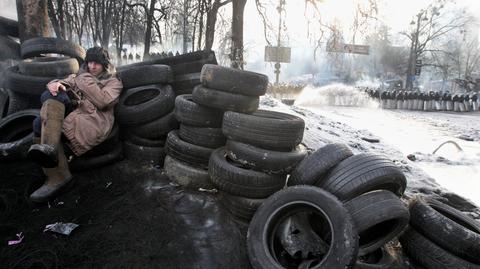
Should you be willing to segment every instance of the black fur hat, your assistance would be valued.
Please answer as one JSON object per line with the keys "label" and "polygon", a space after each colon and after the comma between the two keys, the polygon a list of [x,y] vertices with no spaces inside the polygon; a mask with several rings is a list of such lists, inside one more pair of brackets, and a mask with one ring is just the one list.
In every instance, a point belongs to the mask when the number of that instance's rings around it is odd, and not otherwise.
{"label": "black fur hat", "polygon": [[95,46],[87,50],[86,54],[85,61],[86,62],[94,61],[101,64],[105,68],[103,69],[107,69],[110,63],[110,59],[109,56],[108,51],[101,47],[99,47]]}

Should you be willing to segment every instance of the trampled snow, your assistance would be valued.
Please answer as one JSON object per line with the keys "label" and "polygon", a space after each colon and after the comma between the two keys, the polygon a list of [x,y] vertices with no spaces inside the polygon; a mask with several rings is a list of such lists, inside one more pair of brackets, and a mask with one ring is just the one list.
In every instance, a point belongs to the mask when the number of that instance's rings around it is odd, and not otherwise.
{"label": "trampled snow", "polygon": [[[298,115],[307,123],[303,142],[310,148],[316,149],[328,143],[338,142],[348,144],[355,153],[370,152],[386,155],[401,167],[408,178],[407,197],[420,193],[439,198],[456,205],[480,219],[478,207],[480,203],[480,150],[480,112],[472,112],[468,113],[385,110],[378,108],[378,103],[353,87],[337,84],[319,88],[307,87],[297,99],[294,106],[290,107],[268,96],[262,98],[261,107],[265,109],[276,110]],[[453,144],[448,143],[439,149],[435,155],[431,153],[444,141],[453,141],[461,147],[461,152]],[[380,143],[371,143],[361,139],[370,137],[379,138]],[[475,141],[468,141],[458,138],[462,135],[466,135]],[[406,158],[410,154],[414,154],[418,160],[412,161]]]}

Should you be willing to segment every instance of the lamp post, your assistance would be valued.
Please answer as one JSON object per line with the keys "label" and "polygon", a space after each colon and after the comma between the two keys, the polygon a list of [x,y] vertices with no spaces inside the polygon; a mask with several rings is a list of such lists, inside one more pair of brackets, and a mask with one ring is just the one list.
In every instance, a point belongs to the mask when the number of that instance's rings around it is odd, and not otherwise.
{"label": "lamp post", "polygon": [[[278,35],[277,42],[277,54],[278,54],[279,49],[280,51],[281,41],[281,31],[282,15],[283,7],[285,4],[285,0],[279,0],[279,5],[277,8],[277,10],[279,14]],[[274,66],[275,67],[275,71],[274,72],[276,76],[276,80],[275,85],[278,85],[279,83],[279,77],[281,64],[277,61]],[[278,59],[278,55],[277,55],[277,59]]]}

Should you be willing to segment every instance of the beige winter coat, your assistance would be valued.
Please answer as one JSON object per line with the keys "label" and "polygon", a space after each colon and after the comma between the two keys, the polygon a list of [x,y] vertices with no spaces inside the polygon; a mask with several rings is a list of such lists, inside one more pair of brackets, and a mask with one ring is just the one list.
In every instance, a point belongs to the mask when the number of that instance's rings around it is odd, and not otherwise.
{"label": "beige winter coat", "polygon": [[115,75],[105,72],[96,77],[85,71],[81,71],[77,74],[73,74],[62,80],[53,80],[48,84],[58,81],[66,86],[72,100],[78,104],[74,110],[64,119],[63,126],[63,133],[69,140],[71,144],[71,148],[75,155],[79,156],[105,140],[111,131],[114,123],[114,107],[117,102],[123,87],[122,83]]}

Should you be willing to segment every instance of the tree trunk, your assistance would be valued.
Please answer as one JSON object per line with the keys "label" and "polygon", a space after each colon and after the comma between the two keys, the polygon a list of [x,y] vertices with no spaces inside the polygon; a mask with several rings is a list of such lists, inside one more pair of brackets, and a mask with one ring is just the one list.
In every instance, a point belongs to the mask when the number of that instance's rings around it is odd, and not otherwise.
{"label": "tree trunk", "polygon": [[205,8],[204,1],[202,0],[200,2],[199,0],[200,8],[200,14],[199,23],[198,38],[197,49],[200,50],[201,48],[202,39],[203,35],[203,19],[205,12],[204,6]]}
{"label": "tree trunk", "polygon": [[65,33],[64,28],[62,31],[62,22],[64,21],[63,14],[64,14],[63,9],[63,0],[57,1],[57,6],[55,7],[53,3],[53,0],[49,0],[47,1],[48,11],[49,17],[53,27],[55,34],[58,38],[65,38]]}
{"label": "tree trunk", "polygon": [[232,38],[231,61],[231,67],[239,69],[243,69],[243,63],[244,65],[243,56],[243,28],[244,10],[247,0],[237,0],[233,1],[232,22]]}
{"label": "tree trunk", "polygon": [[220,8],[220,2],[219,0],[215,0],[213,4],[210,7],[207,12],[206,30],[205,33],[205,50],[211,50],[214,42],[215,30],[215,26],[217,18],[218,9]]}
{"label": "tree trunk", "polygon": [[19,26],[19,37],[21,42],[31,38],[38,37],[46,37],[51,36],[51,33],[48,21],[47,0],[16,0]]}
{"label": "tree trunk", "polygon": [[187,53],[187,49],[188,33],[187,27],[188,21],[187,22],[188,16],[188,0],[184,0],[183,3],[183,14],[182,18],[183,22],[182,21],[183,25],[182,35],[183,33],[182,40],[182,48],[183,54]]}
{"label": "tree trunk", "polygon": [[153,17],[154,13],[154,9],[156,0],[151,0],[149,9],[147,15],[146,29],[144,43],[144,53],[143,58],[144,60],[149,58],[149,54],[151,41],[151,33]]}

